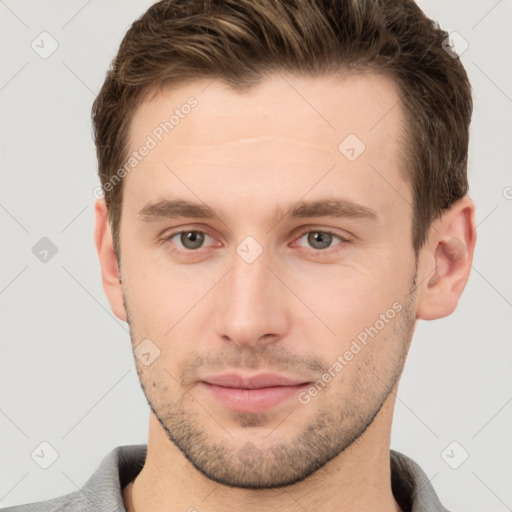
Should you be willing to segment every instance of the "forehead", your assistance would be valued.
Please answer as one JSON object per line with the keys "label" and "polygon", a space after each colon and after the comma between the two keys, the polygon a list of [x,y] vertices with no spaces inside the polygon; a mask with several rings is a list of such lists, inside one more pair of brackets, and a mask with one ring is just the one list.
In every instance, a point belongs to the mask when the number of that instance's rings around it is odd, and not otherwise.
{"label": "forehead", "polygon": [[[397,194],[408,200],[411,194],[400,173],[402,115],[398,87],[390,77],[374,74],[358,74],[315,77],[275,74],[268,77],[256,86],[243,92],[236,91],[219,80],[203,80],[159,91],[142,103],[132,119],[128,144],[131,153],[148,144],[152,147],[126,177],[125,194],[135,194],[134,198],[148,201],[164,191],[171,192],[178,184],[184,192],[186,184],[193,184],[195,195],[226,191],[228,187],[247,199],[272,190],[284,197],[289,190],[295,200],[302,189],[304,194],[325,173],[329,174],[321,183],[325,192],[344,186],[348,194],[355,198],[367,191],[383,205],[397,200]],[[175,179],[183,176],[181,186]],[[334,167],[336,172],[326,173]]]}
{"label": "forehead", "polygon": [[[215,144],[223,142],[226,133],[231,132],[238,136],[242,128],[245,134],[282,135],[290,133],[303,142],[328,144],[350,131],[369,141],[372,131],[379,125],[390,127],[402,121],[399,104],[399,90],[393,79],[385,75],[373,73],[353,73],[314,77],[279,74],[270,75],[257,85],[247,90],[239,91],[218,80],[203,80],[153,92],[136,111],[132,120],[129,141],[131,146],[153,130],[158,124],[169,120],[175,111],[190,110],[193,116],[179,111],[171,124],[175,123],[169,138],[179,141],[180,133],[191,143],[204,144],[208,142]],[[198,105],[192,109],[186,107],[188,100],[193,97]],[[218,120],[220,130],[211,130],[210,124]],[[295,123],[299,117],[304,122],[299,126]],[[200,122],[194,122],[194,118],[200,118]],[[186,123],[180,122],[189,117]]]}

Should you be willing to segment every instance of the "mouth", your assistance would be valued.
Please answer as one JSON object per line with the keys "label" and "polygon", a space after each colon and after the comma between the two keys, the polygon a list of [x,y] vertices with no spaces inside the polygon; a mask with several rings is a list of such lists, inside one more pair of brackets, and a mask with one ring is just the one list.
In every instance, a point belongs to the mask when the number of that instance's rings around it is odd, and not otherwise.
{"label": "mouth", "polygon": [[299,392],[308,387],[311,383],[274,374],[262,374],[247,378],[237,374],[225,374],[208,378],[200,383],[207,393],[224,406],[233,410],[256,413],[265,411],[297,396]]}

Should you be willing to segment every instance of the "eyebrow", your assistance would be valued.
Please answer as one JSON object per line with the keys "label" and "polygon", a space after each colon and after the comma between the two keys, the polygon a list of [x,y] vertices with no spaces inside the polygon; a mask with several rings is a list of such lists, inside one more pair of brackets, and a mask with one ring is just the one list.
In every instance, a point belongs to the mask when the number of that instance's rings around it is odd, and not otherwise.
{"label": "eyebrow", "polygon": [[[337,199],[328,198],[309,201],[300,201],[290,205],[283,211],[282,207],[275,207],[275,218],[285,218],[289,219],[298,218],[323,217],[346,218],[375,221],[379,218],[376,211],[368,207],[358,204],[346,199]],[[205,204],[175,199],[164,199],[154,203],[148,203],[139,211],[139,215],[143,221],[152,221],[162,219],[170,219],[182,217],[200,219],[206,219],[221,218],[214,210]]]}

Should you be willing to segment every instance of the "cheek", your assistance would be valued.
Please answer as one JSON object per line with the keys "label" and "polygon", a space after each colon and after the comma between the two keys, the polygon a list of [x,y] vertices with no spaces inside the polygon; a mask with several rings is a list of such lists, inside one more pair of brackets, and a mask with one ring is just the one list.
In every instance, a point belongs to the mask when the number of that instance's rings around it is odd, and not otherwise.
{"label": "cheek", "polygon": [[214,283],[213,278],[223,274],[218,270],[205,267],[209,264],[189,265],[180,265],[171,263],[162,246],[145,251],[141,250],[130,252],[129,244],[122,261],[122,270],[125,295],[132,317],[140,328],[148,330],[160,338],[165,334],[187,314],[205,295]]}
{"label": "cheek", "polygon": [[[323,322],[316,325],[326,331],[327,338],[332,335],[338,347],[345,344],[360,333],[380,320],[382,314],[387,321],[395,317],[396,310],[401,308],[407,290],[409,274],[402,268],[399,273],[393,267],[396,263],[406,265],[406,262],[395,262],[393,258],[378,260],[372,263],[361,258],[359,264],[319,265],[303,268],[295,268],[294,276],[289,276],[290,287],[307,307],[300,308],[305,314],[307,308]],[[393,279],[392,275],[400,275],[401,281]]]}
{"label": "cheek", "polygon": [[165,382],[169,387],[169,391],[178,393],[181,388],[178,382],[190,362],[196,360],[210,348],[206,344],[213,338],[210,331],[215,310],[216,298],[214,293],[208,293],[219,279],[217,271],[201,274],[192,265],[184,266],[155,264],[147,265],[140,259],[126,264],[126,273],[131,276],[125,287],[125,297],[130,313],[130,326],[134,345],[137,346],[148,337],[158,348],[160,354],[152,365],[151,372],[141,369],[149,390],[151,374],[160,389]]}

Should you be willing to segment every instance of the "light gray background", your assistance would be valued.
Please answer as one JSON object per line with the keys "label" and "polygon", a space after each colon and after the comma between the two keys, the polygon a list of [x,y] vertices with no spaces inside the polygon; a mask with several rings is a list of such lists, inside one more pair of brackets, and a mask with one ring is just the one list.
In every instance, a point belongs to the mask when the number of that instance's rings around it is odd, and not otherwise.
{"label": "light gray background", "polygon": [[[1,32],[1,146],[2,182],[0,202],[0,219],[2,231],[0,297],[2,310],[0,427],[1,431],[0,506],[8,506],[51,498],[79,489],[109,451],[118,445],[146,443],[149,411],[138,381],[131,352],[127,326],[113,317],[101,286],[99,265],[93,242],[93,190],[98,184],[89,109],[124,33],[151,2],[91,0],[52,1],[0,0]],[[459,32],[470,46],[461,56],[474,88],[475,105],[470,152],[470,194],[477,206],[478,237],[473,271],[456,312],[451,317],[419,324],[399,390],[391,446],[413,458],[425,470],[445,506],[452,510],[500,512],[512,509],[512,461],[511,292],[512,134],[511,40],[512,8],[511,1],[421,1],[419,5],[446,30]],[[44,60],[30,46],[43,30],[49,32],[60,47]],[[48,469],[42,469],[30,455],[45,440],[60,454]],[[33,245],[46,236],[59,248],[57,254],[44,264],[32,252]],[[440,455],[453,440],[458,443],[449,453],[455,461],[467,451],[470,457],[457,469],[452,469]]]}

